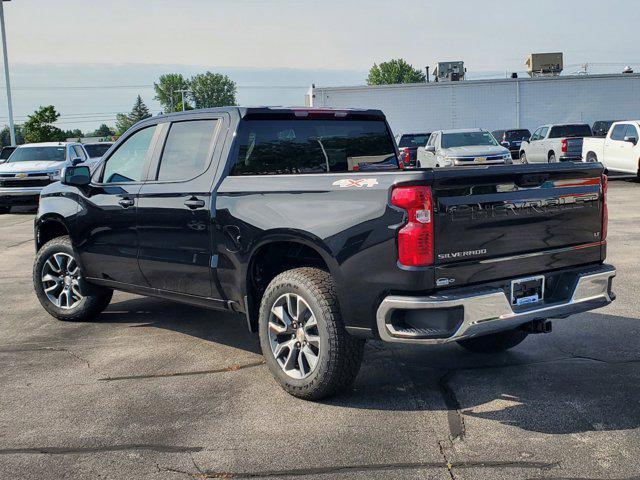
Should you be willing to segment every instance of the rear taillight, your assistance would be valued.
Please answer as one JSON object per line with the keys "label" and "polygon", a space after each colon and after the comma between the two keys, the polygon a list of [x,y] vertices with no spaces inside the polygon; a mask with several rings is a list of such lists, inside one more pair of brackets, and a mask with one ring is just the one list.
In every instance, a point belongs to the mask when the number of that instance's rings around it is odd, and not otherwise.
{"label": "rear taillight", "polygon": [[433,202],[431,189],[426,186],[404,186],[395,188],[392,192],[391,203],[407,212],[407,223],[398,231],[398,261],[405,266],[427,266],[433,264],[434,257],[433,212]]}
{"label": "rear taillight", "polygon": [[602,191],[602,207],[603,211],[602,218],[601,237],[601,241],[606,240],[608,231],[608,212],[607,199],[608,179],[607,175],[602,175],[601,185]]}
{"label": "rear taillight", "polygon": [[568,152],[567,139],[562,139],[561,144],[561,151],[564,153]]}

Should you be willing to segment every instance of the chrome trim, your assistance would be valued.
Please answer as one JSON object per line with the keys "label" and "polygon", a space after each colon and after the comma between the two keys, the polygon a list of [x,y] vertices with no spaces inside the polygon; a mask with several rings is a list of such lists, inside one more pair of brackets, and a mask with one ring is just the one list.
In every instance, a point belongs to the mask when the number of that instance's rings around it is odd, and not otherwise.
{"label": "chrome trim", "polygon": [[[448,343],[462,339],[511,329],[533,320],[563,317],[605,306],[612,302],[614,297],[609,290],[611,280],[617,273],[612,266],[604,265],[596,270],[592,269],[580,274],[571,297],[568,301],[549,304],[541,304],[518,308],[514,311],[503,289],[493,288],[469,294],[440,294],[421,297],[399,296],[394,295],[386,297],[379,306],[376,317],[378,332],[383,341],[398,343],[433,344]],[[464,308],[463,322],[451,337],[434,339],[420,338],[399,332],[394,326],[388,323],[394,310],[431,310],[458,307]]]}
{"label": "chrome trim", "polygon": [[45,186],[39,187],[6,187],[0,188],[0,197],[13,196],[20,196],[39,195],[44,187]]}

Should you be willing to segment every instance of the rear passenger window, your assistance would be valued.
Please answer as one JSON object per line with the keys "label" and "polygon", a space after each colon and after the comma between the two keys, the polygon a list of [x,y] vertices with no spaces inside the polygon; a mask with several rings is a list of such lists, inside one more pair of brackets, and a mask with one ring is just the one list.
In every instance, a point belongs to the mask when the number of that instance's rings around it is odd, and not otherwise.
{"label": "rear passenger window", "polygon": [[624,139],[627,125],[625,124],[619,124],[614,127],[614,128],[611,135],[611,139],[614,140],[623,141]]}
{"label": "rear passenger window", "polygon": [[237,136],[236,161],[230,175],[256,175],[342,172],[366,170],[395,170],[399,168],[393,141],[385,122],[380,120],[322,120],[310,119],[288,120],[248,120],[241,123]]}
{"label": "rear passenger window", "polygon": [[189,180],[203,173],[208,167],[212,144],[217,120],[197,120],[172,123],[167,138],[160,162],[157,180],[162,181],[172,181]]}

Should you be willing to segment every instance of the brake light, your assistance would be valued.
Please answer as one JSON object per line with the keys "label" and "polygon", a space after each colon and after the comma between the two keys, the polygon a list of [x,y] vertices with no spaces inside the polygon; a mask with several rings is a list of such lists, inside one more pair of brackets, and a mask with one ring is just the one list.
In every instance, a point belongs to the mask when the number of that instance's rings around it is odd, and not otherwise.
{"label": "brake light", "polygon": [[392,191],[391,204],[406,211],[408,218],[406,224],[398,231],[398,261],[405,266],[427,266],[433,264],[434,258],[433,212],[433,202],[431,189],[426,186],[406,186],[396,188]]}
{"label": "brake light", "polygon": [[601,237],[601,241],[605,241],[607,236],[608,230],[608,212],[607,199],[608,181],[608,176],[603,174],[601,183],[602,193],[602,207],[603,211],[602,218]]}
{"label": "brake light", "polygon": [[564,153],[568,152],[567,139],[562,139],[561,144],[561,151]]}

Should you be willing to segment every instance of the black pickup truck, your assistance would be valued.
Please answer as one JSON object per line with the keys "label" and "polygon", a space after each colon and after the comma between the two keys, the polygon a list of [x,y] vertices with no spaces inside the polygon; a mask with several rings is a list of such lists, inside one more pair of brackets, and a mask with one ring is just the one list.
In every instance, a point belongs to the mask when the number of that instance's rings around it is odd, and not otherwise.
{"label": "black pickup truck", "polygon": [[499,352],[519,344],[528,334],[549,331],[549,320],[608,305],[614,297],[610,289],[615,268],[604,264],[606,245],[606,180],[600,163],[488,166],[403,170],[397,167],[398,150],[382,112],[369,110],[329,110],[232,107],[159,116],[138,123],[113,145],[91,175],[85,166],[66,167],[61,181],[43,189],[35,224],[36,258],[33,271],[35,291],[44,309],[60,320],[92,320],[108,305],[114,289],[243,314],[249,328],[258,332],[266,363],[278,382],[291,394],[308,399],[320,399],[347,387],[357,375],[366,339],[419,344],[456,343],[475,352]]}

